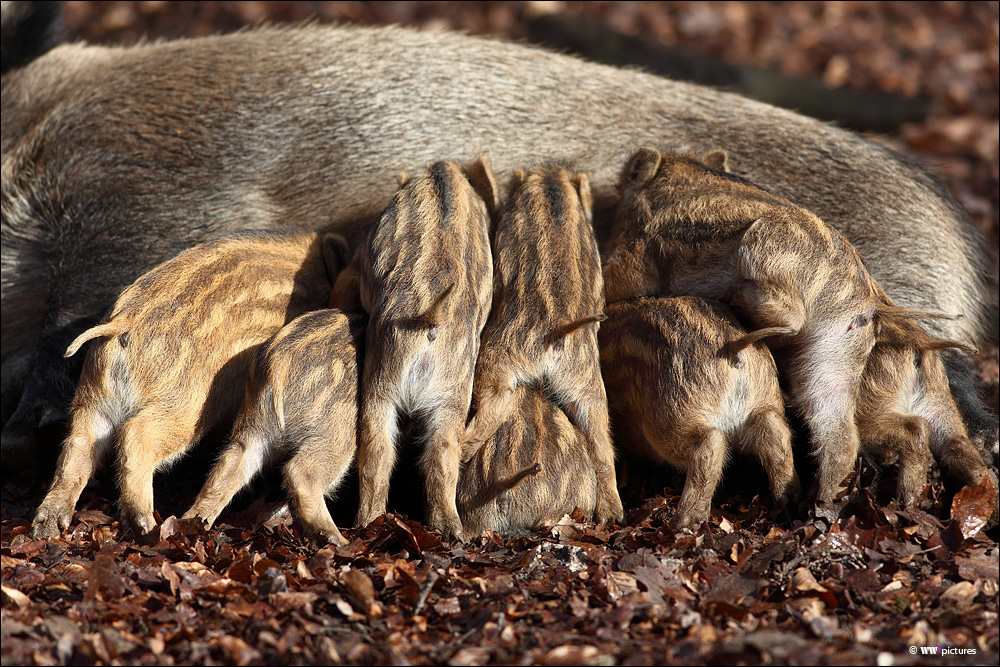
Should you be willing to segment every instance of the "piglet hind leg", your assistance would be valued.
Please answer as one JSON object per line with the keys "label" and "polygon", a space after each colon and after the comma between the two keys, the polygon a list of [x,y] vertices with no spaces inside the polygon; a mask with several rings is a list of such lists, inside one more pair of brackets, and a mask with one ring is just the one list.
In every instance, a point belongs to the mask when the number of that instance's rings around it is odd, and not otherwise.
{"label": "piglet hind leg", "polygon": [[194,425],[186,423],[183,417],[175,414],[152,415],[140,413],[122,425],[119,436],[119,484],[121,492],[120,503],[122,519],[136,534],[140,541],[150,541],[155,538],[154,531],[157,527],[154,515],[153,494],[153,475],[163,463],[180,456],[193,441]]}
{"label": "piglet hind leg", "polygon": [[597,496],[594,514],[596,523],[620,521],[624,518],[623,505],[618,491],[615,470],[615,451],[610,436],[610,424],[607,398],[599,367],[594,363],[591,371],[582,378],[569,372],[562,372],[551,379],[552,388],[570,420],[585,434],[592,449],[592,454],[597,473]]}
{"label": "piglet hind leg", "polygon": [[961,481],[965,484],[970,485],[980,484],[986,476],[991,479],[995,492],[997,488],[997,475],[985,465],[978,450],[967,437],[959,435],[949,438],[943,446],[939,448],[938,457],[944,466]]}
{"label": "piglet hind leg", "polygon": [[791,442],[791,432],[783,415],[774,408],[767,407],[757,409],[751,412],[744,425],[740,440],[741,451],[752,453],[759,459],[768,477],[772,496],[777,504],[783,508],[796,503],[801,499],[801,487],[794,465],[794,460]]}
{"label": "piglet hind leg", "polygon": [[993,520],[997,519],[997,512],[1000,507],[997,475],[984,462],[979,449],[975,445],[966,435],[958,415],[954,414],[951,418],[930,422],[930,448],[934,455],[949,472],[965,485],[977,485],[982,483],[985,478],[990,478],[993,490]]}
{"label": "piglet hind leg", "polygon": [[273,448],[270,440],[263,432],[252,430],[234,435],[229,445],[218,460],[191,508],[184,514],[183,519],[200,518],[207,527],[211,527],[236,494],[249,483],[270,458]]}
{"label": "piglet hind leg", "polygon": [[496,431],[505,420],[512,409],[514,391],[512,387],[514,382],[507,380],[502,384],[483,376],[476,381],[475,394],[476,412],[466,427],[462,436],[463,460],[471,458],[475,453]]}
{"label": "piglet hind leg", "polygon": [[425,482],[428,511],[428,524],[449,538],[465,541],[465,533],[457,508],[456,499],[462,449],[459,438],[464,432],[465,411],[456,406],[446,405],[438,408],[428,421],[427,440],[421,462]]}
{"label": "piglet hind leg", "polygon": [[899,502],[907,509],[912,509],[918,506],[923,494],[923,490],[931,460],[929,445],[929,424],[921,417],[888,412],[884,412],[869,419],[859,420],[859,429],[867,450],[874,453],[884,454],[897,453],[899,460],[897,494]]}
{"label": "piglet hind leg", "polygon": [[745,312],[760,329],[749,333],[732,347],[732,353],[759,340],[774,336],[795,336],[802,328],[805,322],[804,306],[799,295],[792,291],[776,286],[772,286],[762,281],[745,281],[735,290],[731,302],[732,306]]}
{"label": "piglet hind leg", "polygon": [[35,515],[32,526],[32,534],[35,539],[45,539],[57,537],[61,531],[69,527],[77,501],[112,442],[113,426],[107,418],[96,410],[87,408],[74,411],[70,432],[59,458],[54,479],[50,489]]}
{"label": "piglet hind leg", "polygon": [[355,431],[349,428],[349,438],[341,438],[337,441],[316,437],[308,438],[302,443],[298,452],[289,460],[284,469],[285,486],[291,497],[295,512],[310,535],[321,541],[344,547],[348,543],[336,525],[326,504],[326,495],[336,489],[352,462],[355,450],[353,443]]}
{"label": "piglet hind leg", "polygon": [[840,495],[856,465],[860,446],[856,415],[856,399],[864,366],[864,357],[856,349],[844,345],[840,339],[829,339],[819,336],[794,350],[788,373],[792,397],[809,429],[812,451],[817,463],[818,489],[815,511],[817,517],[831,523],[838,518],[847,501]]}
{"label": "piglet hind leg", "polygon": [[816,516],[831,523],[838,519],[847,502],[847,498],[841,496],[848,484],[848,478],[855,469],[859,450],[859,438],[853,420],[831,425],[807,417],[813,442],[813,452],[818,461],[818,490],[815,509]]}
{"label": "piglet hind leg", "polygon": [[709,427],[699,431],[691,438],[689,463],[686,469],[686,478],[677,511],[670,522],[673,529],[682,529],[710,519],[711,502],[723,470],[727,449],[727,444],[724,434],[717,429]]}
{"label": "piglet hind leg", "polygon": [[953,475],[965,485],[979,485],[987,476],[991,479],[994,489],[994,501],[996,505],[997,475],[985,462],[990,457],[971,439],[947,381],[943,366],[938,357],[925,354],[920,361],[925,390],[924,402],[920,407],[921,413],[927,420],[930,429],[929,446],[934,456]]}
{"label": "piglet hind leg", "polygon": [[815,509],[816,516],[831,523],[839,517],[848,500],[840,495],[846,487],[848,478],[855,469],[859,450],[859,438],[852,414],[847,417],[838,414],[832,418],[803,410],[809,426],[813,452],[818,464],[818,490]]}
{"label": "piglet hind leg", "polygon": [[358,454],[359,506],[356,522],[357,527],[365,526],[386,512],[390,479],[397,458],[395,447],[398,432],[396,407],[392,400],[375,392],[370,392],[365,396],[360,423],[360,434]]}

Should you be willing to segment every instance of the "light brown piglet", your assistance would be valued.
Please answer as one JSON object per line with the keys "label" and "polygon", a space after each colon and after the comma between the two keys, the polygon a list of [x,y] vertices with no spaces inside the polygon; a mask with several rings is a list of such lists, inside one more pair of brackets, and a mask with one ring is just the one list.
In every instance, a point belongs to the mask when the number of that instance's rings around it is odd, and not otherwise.
{"label": "light brown piglet", "polygon": [[615,480],[613,446],[610,439],[606,395],[601,377],[597,339],[598,324],[603,318],[604,296],[599,252],[591,224],[591,195],[587,176],[558,165],[547,165],[528,172],[515,171],[509,197],[499,217],[493,240],[494,257],[493,308],[483,333],[476,371],[474,394],[476,412],[465,433],[465,447],[485,441],[511,412],[517,387],[542,381],[573,423],[587,435],[597,467],[599,483],[595,514],[597,521],[620,520],[624,515]]}
{"label": "light brown piglet", "polygon": [[122,518],[143,537],[155,530],[152,478],[156,470],[175,461],[207,432],[233,418],[244,395],[247,370],[257,347],[299,313],[324,306],[332,286],[327,264],[339,263],[346,252],[342,238],[311,233],[246,231],[224,235],[194,247],[150,271],[124,290],[104,322],[80,335],[65,352],[70,357],[93,338],[71,409],[71,430],[61,453],[52,486],[32,521],[35,538],[52,537],[69,526],[77,500],[106,450],[116,445]]}
{"label": "light brown piglet", "polygon": [[458,508],[467,534],[479,534],[488,529],[507,535],[528,532],[542,522],[555,521],[579,508],[590,517],[596,505],[599,481],[592,449],[585,435],[570,422],[565,413],[538,388],[520,386],[513,392],[511,412],[486,442],[473,448],[474,455],[463,465],[458,488]]}
{"label": "light brown piglet", "polygon": [[289,451],[294,452],[283,468],[284,479],[295,513],[312,536],[339,545],[347,544],[326,507],[325,496],[333,493],[355,459],[357,449],[357,420],[360,397],[358,388],[366,314],[327,309],[301,314],[260,347],[250,367],[245,397],[228,445],[185,518],[202,518],[209,527],[233,498],[268,462]]}
{"label": "light brown piglet", "polygon": [[633,448],[637,453],[664,461],[686,472],[686,481],[672,525],[678,529],[709,519],[712,498],[732,449],[758,457],[769,477],[772,495],[782,507],[788,498],[796,499],[800,493],[775,362],[763,342],[743,346],[740,340],[746,333],[724,306],[693,297],[671,298],[645,298],[609,304],[600,333],[602,369],[609,397],[613,424],[621,446]]}
{"label": "light brown piglet", "polygon": [[425,482],[429,525],[458,540],[465,537],[455,501],[461,454],[461,443],[471,400],[474,368],[482,329],[489,312],[492,289],[492,258],[489,240],[490,212],[496,206],[496,186],[487,160],[483,158],[469,166],[439,161],[411,179],[396,193],[357,252],[351,266],[339,278],[330,302],[344,307],[356,298],[371,317],[367,330],[358,464],[360,501],[357,523],[364,526],[385,512],[390,477],[395,464],[399,414],[419,415],[426,428],[426,443],[421,462]]}
{"label": "light brown piglet", "polygon": [[[746,342],[768,338],[773,348],[781,348],[779,364],[788,377],[792,398],[809,426],[813,450],[819,462],[818,512],[830,520],[840,512],[835,497],[854,466],[860,446],[856,407],[870,353],[878,340],[915,350],[965,346],[961,343],[930,338],[913,320],[942,314],[896,307],[874,282],[860,256],[846,239],[810,212],[726,172],[726,154],[720,150],[707,155],[704,162],[647,148],[637,151],[622,172],[613,244],[604,272],[608,302],[649,294],[692,295],[721,300],[744,312],[758,329],[750,333]],[[988,472],[980,457],[963,454],[941,457],[964,480],[977,484]],[[892,334],[906,329],[906,336]]]}

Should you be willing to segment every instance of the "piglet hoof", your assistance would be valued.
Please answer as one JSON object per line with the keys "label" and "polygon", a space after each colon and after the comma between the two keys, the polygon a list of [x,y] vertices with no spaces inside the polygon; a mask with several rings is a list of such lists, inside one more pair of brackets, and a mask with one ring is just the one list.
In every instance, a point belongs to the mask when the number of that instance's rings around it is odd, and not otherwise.
{"label": "piglet hoof", "polygon": [[36,512],[32,525],[32,537],[37,540],[58,538],[62,531],[68,529],[73,513],[73,507],[59,507],[58,503],[43,503]]}
{"label": "piglet hoof", "polygon": [[381,516],[385,512],[363,512],[359,511],[354,524],[356,528],[364,528]]}
{"label": "piglet hoof", "polygon": [[144,516],[130,517],[122,516],[122,522],[127,530],[138,544],[150,546],[156,544],[160,538],[160,531],[154,517],[150,516]]}
{"label": "piglet hoof", "polygon": [[[305,535],[310,542],[320,547],[331,545],[338,547],[346,546],[349,542],[343,536],[333,521],[321,517],[315,520],[302,519],[301,524]],[[291,517],[291,512],[288,504],[279,505],[277,510],[271,512],[272,517],[284,516]]]}
{"label": "piglet hoof", "polygon": [[778,511],[778,518],[784,521],[785,525],[790,527],[794,525],[795,520],[797,516],[792,510],[789,505],[786,504],[781,506]]}
{"label": "piglet hoof", "polygon": [[847,504],[843,502],[839,503],[822,502],[818,501],[814,507],[815,526],[822,532],[828,531],[835,521],[839,519],[842,511]]}
{"label": "piglet hoof", "polygon": [[180,521],[191,525],[196,526],[202,530],[207,531],[211,529],[213,522],[211,522],[207,519],[190,510],[180,517]]}
{"label": "piglet hoof", "polygon": [[670,528],[674,531],[677,532],[692,528],[698,521],[694,516],[678,511],[671,519],[669,523]]}
{"label": "piglet hoof", "polygon": [[778,500],[782,507],[798,507],[802,504],[804,497],[801,484],[796,476],[788,485],[785,490],[783,497]]}
{"label": "piglet hoof", "polygon": [[600,524],[615,523],[621,522],[624,518],[624,511],[620,498],[606,499],[599,499],[596,505],[594,513],[596,523]]}
{"label": "piglet hoof", "polygon": [[457,515],[452,516],[438,517],[431,517],[429,524],[432,528],[439,531],[446,540],[458,541],[463,543],[467,541],[464,529],[460,519]]}
{"label": "piglet hoof", "polygon": [[907,492],[900,495],[898,499],[898,503],[904,510],[911,511],[919,509],[919,504],[922,498],[922,493]]}
{"label": "piglet hoof", "polygon": [[346,547],[349,543],[338,530],[335,529],[329,532],[323,531],[314,532],[310,533],[310,537],[321,546],[330,545],[337,547]]}

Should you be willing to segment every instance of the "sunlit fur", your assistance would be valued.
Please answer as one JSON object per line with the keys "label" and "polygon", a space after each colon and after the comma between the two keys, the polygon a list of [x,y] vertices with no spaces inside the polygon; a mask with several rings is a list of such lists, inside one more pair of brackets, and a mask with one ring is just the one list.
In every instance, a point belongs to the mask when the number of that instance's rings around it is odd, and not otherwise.
{"label": "sunlit fur", "polygon": [[70,401],[80,366],[60,359],[69,341],[96,322],[127,284],[176,253],[221,231],[286,225],[342,232],[354,246],[362,239],[394,191],[393,177],[400,171],[416,172],[433,159],[468,161],[488,150],[502,188],[515,170],[552,159],[588,174],[595,197],[595,230],[604,243],[616,197],[614,184],[623,162],[639,146],[699,153],[721,146],[728,150],[739,174],[815,212],[849,238],[895,301],[908,307],[954,309],[966,318],[928,323],[934,333],[975,343],[997,328],[995,301],[989,297],[989,256],[973,223],[940,181],[883,145],[826,123],[724,91],[596,63],[520,43],[397,26],[323,25],[270,26],[196,38],[111,46],[53,43],[23,36],[49,34],[44,22],[59,12],[42,10],[4,27],[3,59],[20,64],[3,74],[0,256],[2,295],[2,406],[5,420],[2,465],[17,465],[11,454],[28,449],[40,419],[58,417]]}
{"label": "sunlit fur", "polygon": [[71,355],[89,340],[84,371],[72,405],[70,434],[64,445],[53,484],[34,518],[33,533],[38,537],[52,537],[68,526],[77,500],[112,439],[117,449],[122,518],[144,536],[155,528],[152,479],[156,470],[172,463],[207,432],[233,418],[244,394],[247,370],[257,347],[299,313],[325,305],[332,283],[326,267],[324,238],[313,232],[239,232],[219,237],[190,249],[144,275],[122,293],[104,323],[82,334],[67,350]]}
{"label": "sunlit fur", "polygon": [[732,449],[758,457],[769,477],[772,495],[781,505],[801,492],[793,463],[790,432],[784,416],[784,406],[775,363],[768,349],[760,341],[732,352],[729,345],[746,334],[724,306],[693,297],[661,298],[647,297],[610,304],[606,310],[608,318],[600,330],[602,370],[609,395],[613,426],[620,445],[686,470],[687,480],[672,524],[677,528],[708,520],[712,497]]}
{"label": "sunlit fur", "polygon": [[426,428],[426,442],[421,463],[428,502],[428,524],[455,538],[465,537],[455,503],[461,450],[460,441],[468,415],[480,335],[489,313],[492,291],[492,256],[489,242],[490,208],[496,203],[496,186],[486,158],[467,166],[438,161],[406,182],[390,202],[335,287],[332,300],[358,301],[371,316],[367,331],[358,465],[360,494],[358,525],[365,525],[386,511],[389,481],[396,459],[397,418],[404,413],[421,416]]}
{"label": "sunlit fur", "polygon": [[[931,347],[965,347],[961,342],[936,340],[911,323],[914,318],[944,318],[943,314],[895,307],[871,276],[858,253],[844,237],[812,213],[731,174],[687,156],[665,154],[644,147],[629,160],[621,175],[621,197],[609,261],[604,268],[608,302],[646,294],[692,295],[721,300],[744,312],[757,328],[746,336],[745,342],[767,339],[770,346],[782,349],[780,356],[794,402],[810,429],[812,447],[819,464],[818,512],[830,518],[838,513],[834,497],[855,465],[860,445],[855,409],[869,356],[877,340],[906,325],[910,340],[899,344],[916,350]],[[967,467],[956,472],[967,478],[981,478],[984,470],[970,474]],[[960,459],[942,454],[945,465]],[[949,392],[946,384],[936,391]]]}
{"label": "sunlit fur", "polygon": [[[978,484],[988,475],[997,489],[996,475],[984,464],[984,456],[972,442],[951,392],[940,352],[952,343],[929,337],[915,320],[899,317],[880,319],[877,323],[876,343],[868,359],[862,378],[856,409],[857,421],[863,450],[882,455],[894,454],[899,458],[898,497],[903,506],[913,507],[922,499],[928,465],[936,458],[964,484]],[[889,307],[892,303],[879,286],[874,285],[875,296]]]}
{"label": "sunlit fur", "polygon": [[292,453],[284,468],[285,485],[296,514],[309,533],[321,540],[340,545],[347,544],[326,507],[325,496],[332,495],[357,455],[357,418],[360,401],[359,382],[366,316],[362,313],[348,314],[332,309],[304,313],[281,329],[259,349],[250,368],[245,395],[229,443],[185,518],[201,518],[210,526],[237,493],[267,464],[282,454]]}
{"label": "sunlit fur", "polygon": [[541,523],[555,521],[579,507],[588,518],[593,515],[598,496],[599,478],[593,451],[585,435],[570,422],[565,413],[548,398],[541,389],[519,385],[512,398],[512,408],[508,416],[462,468],[457,501],[465,530],[471,535],[491,530],[508,535],[531,530]]}
{"label": "sunlit fur", "polygon": [[476,411],[467,428],[463,448],[467,453],[486,440],[513,410],[518,386],[543,383],[573,423],[587,435],[598,468],[599,486],[596,515],[598,521],[619,520],[624,516],[615,481],[613,447],[610,439],[605,391],[600,373],[597,328],[603,317],[604,300],[600,256],[591,225],[592,201],[587,176],[556,164],[515,173],[508,198],[501,211],[493,239],[494,267],[492,311],[483,333],[476,371],[474,402]]}

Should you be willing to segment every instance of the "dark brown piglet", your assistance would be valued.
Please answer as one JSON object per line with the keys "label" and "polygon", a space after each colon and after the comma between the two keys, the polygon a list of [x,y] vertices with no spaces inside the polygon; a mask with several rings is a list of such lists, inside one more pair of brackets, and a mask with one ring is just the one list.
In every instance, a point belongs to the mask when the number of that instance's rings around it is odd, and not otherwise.
{"label": "dark brown piglet", "polygon": [[458,507],[466,533],[477,534],[490,530],[507,535],[528,532],[543,522],[555,521],[579,507],[588,517],[593,514],[598,497],[599,477],[591,446],[585,435],[570,422],[565,413],[540,390],[534,387],[518,386],[512,398],[512,411],[485,443],[466,451],[475,453],[463,466],[458,487]]}
{"label": "dark brown piglet", "polygon": [[493,240],[494,257],[493,306],[483,334],[476,370],[474,393],[476,412],[465,433],[465,447],[485,441],[510,413],[518,386],[544,381],[556,401],[588,438],[598,467],[599,486],[596,513],[597,521],[620,520],[624,514],[615,482],[613,445],[610,440],[606,396],[601,378],[596,326],[603,318],[604,297],[599,250],[591,226],[592,200],[587,176],[558,165],[548,165],[528,172],[516,171],[509,198],[500,214]]}
{"label": "dark brown piglet", "polygon": [[60,456],[54,482],[34,518],[33,534],[38,538],[55,536],[69,525],[76,502],[104,453],[113,446],[117,449],[122,518],[144,536],[155,528],[152,479],[156,470],[172,463],[211,429],[233,418],[243,397],[247,371],[255,349],[299,313],[324,306],[332,286],[327,264],[337,263],[345,252],[342,238],[302,232],[253,232],[224,235],[187,250],[142,276],[121,294],[105,322],[80,335],[68,348],[67,356],[73,355],[90,339],[83,375],[72,404],[70,432]]}
{"label": "dark brown piglet", "polygon": [[294,452],[283,468],[284,479],[295,513],[312,536],[339,545],[346,544],[325,503],[325,496],[333,493],[356,457],[359,385],[364,329],[368,317],[361,313],[346,314],[333,308],[303,314],[287,325],[260,347],[250,368],[245,398],[234,425],[229,445],[217,463],[193,505],[183,518],[201,518],[210,526],[232,499],[264,466],[283,453]]}
{"label": "dark brown piglet", "polygon": [[[928,467],[936,457],[964,484],[978,484],[988,475],[997,489],[996,475],[985,465],[982,453],[970,439],[968,431],[950,390],[941,352],[952,343],[928,337],[915,321],[902,319],[879,323],[874,347],[868,358],[861,380],[856,408],[856,417],[862,450],[875,454],[895,454],[899,460],[898,497],[903,507],[914,508],[922,498]],[[892,302],[876,283],[874,287],[877,298],[887,305]]]}
{"label": "dark brown piglet", "polygon": [[781,505],[801,494],[793,462],[791,434],[784,415],[784,406],[774,359],[762,342],[744,346],[739,341],[746,333],[724,306],[693,297],[644,298],[607,305],[607,318],[600,330],[602,369],[609,397],[614,427],[620,446],[633,448],[637,453],[661,460],[686,471],[686,481],[672,525],[679,528],[709,519],[712,497],[733,449],[757,457],[769,477],[773,498]]}

